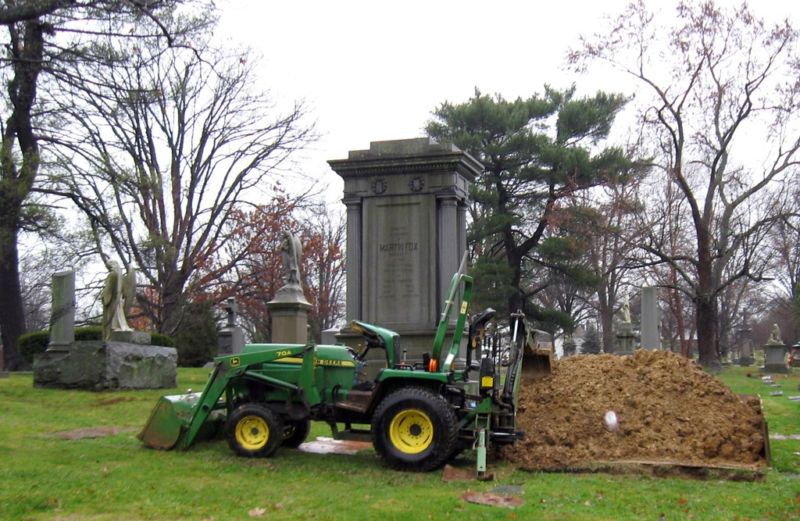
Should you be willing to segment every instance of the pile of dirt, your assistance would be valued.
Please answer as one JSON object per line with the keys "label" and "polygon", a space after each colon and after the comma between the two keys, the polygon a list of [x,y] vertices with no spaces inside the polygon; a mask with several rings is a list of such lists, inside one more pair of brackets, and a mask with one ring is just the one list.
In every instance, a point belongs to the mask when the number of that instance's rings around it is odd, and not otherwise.
{"label": "pile of dirt", "polygon": [[[526,438],[504,452],[504,456],[519,466],[530,470],[580,467],[591,463],[624,460],[666,461],[689,464],[757,464],[763,462],[762,452],[764,447],[758,398],[743,399],[691,361],[671,352],[641,350],[630,356],[590,355],[565,358],[556,364],[551,375],[536,381],[522,381],[517,427],[526,433]],[[617,425],[603,420],[609,410],[616,414]]]}

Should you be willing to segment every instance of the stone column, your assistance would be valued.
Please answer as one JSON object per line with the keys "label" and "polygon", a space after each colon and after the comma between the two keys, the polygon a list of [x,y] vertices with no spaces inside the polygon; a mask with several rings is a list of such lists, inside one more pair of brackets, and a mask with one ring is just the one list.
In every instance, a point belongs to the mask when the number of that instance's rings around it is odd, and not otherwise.
{"label": "stone column", "polygon": [[464,201],[459,201],[457,209],[458,229],[458,250],[459,252],[458,257],[460,263],[460,258],[467,249],[467,206]]}
{"label": "stone column", "polygon": [[641,347],[645,349],[661,349],[661,344],[659,327],[659,319],[656,287],[643,287],[641,291]]}
{"label": "stone column", "polygon": [[[444,299],[446,298],[452,276],[459,266],[459,238],[458,228],[457,200],[455,194],[446,193],[437,195],[437,220],[438,248],[437,255],[438,273],[437,277],[439,284],[437,296],[438,307],[436,313],[441,313]],[[455,313],[450,322],[455,322]]]}
{"label": "stone column", "polygon": [[75,287],[75,276],[73,270],[66,270],[52,275],[52,297],[49,339],[47,351],[66,351],[75,342],[74,329],[75,305],[74,295]]}
{"label": "stone column", "polygon": [[348,323],[353,320],[362,318],[361,301],[362,262],[361,257],[362,227],[361,198],[345,198],[343,201],[347,208],[346,265],[346,319]]}

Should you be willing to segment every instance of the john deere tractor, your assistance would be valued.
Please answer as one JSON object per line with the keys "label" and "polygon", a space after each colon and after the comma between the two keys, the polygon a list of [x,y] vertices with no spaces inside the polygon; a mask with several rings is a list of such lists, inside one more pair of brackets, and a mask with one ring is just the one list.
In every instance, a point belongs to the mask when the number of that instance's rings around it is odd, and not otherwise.
{"label": "john deere tractor", "polygon": [[[343,345],[250,344],[238,355],[216,357],[213,371],[202,392],[160,398],[139,438],[149,447],[161,449],[185,448],[223,428],[232,451],[242,456],[271,456],[280,446],[297,447],[305,440],[312,420],[328,422],[336,439],[370,439],[378,455],[392,468],[410,471],[429,471],[440,467],[463,449],[477,447],[479,476],[484,472],[487,443],[508,444],[518,439],[515,420],[524,335],[522,315],[514,315],[510,328],[516,340],[502,350],[483,341],[486,325],[495,313],[490,309],[474,316],[468,324],[467,315],[474,280],[463,272],[463,266],[453,277],[431,350],[415,363],[406,362],[400,354],[398,335],[391,330],[354,320],[350,327],[364,336],[364,348],[359,352]],[[384,352],[386,365],[374,378],[364,378],[367,353]],[[456,359],[467,327],[466,361]],[[450,318],[457,311],[454,328]],[[450,348],[444,349],[447,336]]]}

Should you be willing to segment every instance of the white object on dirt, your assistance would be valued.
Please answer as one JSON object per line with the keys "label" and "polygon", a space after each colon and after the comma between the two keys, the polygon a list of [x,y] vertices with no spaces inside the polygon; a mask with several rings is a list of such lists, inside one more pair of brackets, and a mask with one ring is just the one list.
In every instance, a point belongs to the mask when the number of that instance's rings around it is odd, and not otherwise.
{"label": "white object on dirt", "polygon": [[609,410],[605,414],[603,420],[606,427],[609,431],[614,432],[618,430],[619,426],[617,416],[614,411]]}

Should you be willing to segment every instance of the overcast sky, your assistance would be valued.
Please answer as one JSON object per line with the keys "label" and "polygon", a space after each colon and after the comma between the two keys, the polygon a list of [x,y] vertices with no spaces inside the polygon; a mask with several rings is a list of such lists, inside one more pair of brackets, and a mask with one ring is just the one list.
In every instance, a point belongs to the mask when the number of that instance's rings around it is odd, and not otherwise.
{"label": "overcast sky", "polygon": [[[632,92],[632,87],[600,77],[581,78],[563,68],[566,50],[577,44],[580,35],[602,30],[604,16],[620,13],[628,1],[618,0],[503,1],[475,1],[407,0],[403,2],[367,1],[306,1],[229,0],[220,4],[223,13],[219,35],[230,44],[250,46],[262,56],[257,71],[262,83],[281,103],[303,98],[321,136],[300,158],[295,168],[327,185],[326,200],[340,200],[342,186],[337,176],[328,168],[326,160],[346,157],[348,150],[368,148],[370,141],[419,137],[433,109],[443,101],[463,102],[471,96],[476,86],[486,93],[499,93],[508,99],[540,92],[545,82],[562,89],[576,82],[581,92],[590,93],[599,89]],[[800,3],[794,0],[750,2],[753,13],[771,19],[790,17],[796,24],[800,16]],[[675,3],[650,1],[650,5],[671,5]],[[725,0],[721,4],[732,5],[740,2]]]}

